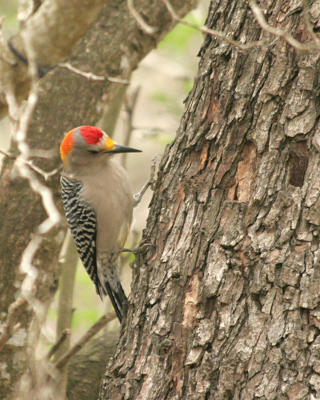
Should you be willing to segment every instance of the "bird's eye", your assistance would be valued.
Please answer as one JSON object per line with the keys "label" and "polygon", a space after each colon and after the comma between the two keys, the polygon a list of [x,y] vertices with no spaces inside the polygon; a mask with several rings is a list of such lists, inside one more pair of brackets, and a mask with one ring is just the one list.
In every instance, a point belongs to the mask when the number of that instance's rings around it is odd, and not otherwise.
{"label": "bird's eye", "polygon": [[94,154],[96,154],[100,151],[96,150],[88,150],[89,153]]}

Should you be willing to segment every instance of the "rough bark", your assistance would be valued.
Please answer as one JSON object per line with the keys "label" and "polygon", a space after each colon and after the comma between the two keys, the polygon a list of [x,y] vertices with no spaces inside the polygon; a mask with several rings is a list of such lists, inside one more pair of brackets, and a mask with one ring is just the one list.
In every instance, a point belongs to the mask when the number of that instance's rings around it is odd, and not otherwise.
{"label": "rough bark", "polygon": [[[147,1],[141,1],[135,5],[139,11],[143,10],[144,16],[149,23],[157,26],[158,30],[154,35],[150,36],[141,31],[136,22],[127,9],[125,1],[110,1],[103,9],[99,18],[82,40],[78,43],[70,57],[71,63],[80,69],[102,75],[121,76],[126,77],[136,68],[139,62],[157,43],[173,25],[171,18],[165,11],[162,2],[151,4]],[[34,150],[54,150],[58,154],[58,145],[64,133],[72,127],[84,124],[95,124],[101,116],[105,102],[111,102],[120,89],[119,85],[104,81],[92,81],[63,69],[55,69],[47,74],[41,81],[40,96],[28,130],[28,143]],[[12,160],[6,159],[1,173],[0,194],[0,215],[3,216],[0,230],[1,244],[0,280],[0,312],[1,324],[6,319],[8,307],[17,296],[22,278],[19,269],[21,256],[37,226],[46,218],[39,196],[35,195],[24,180],[20,178],[13,179],[12,168]],[[28,333],[33,312],[22,310],[19,316],[20,328],[1,352],[0,375],[0,398],[4,398],[14,389],[14,384],[25,370],[30,356],[26,353]],[[32,263],[38,268],[37,292],[36,297],[43,303],[48,304],[55,293],[59,273],[58,256],[66,227],[60,227],[54,232],[50,233]],[[194,0],[186,1],[177,0],[172,3],[182,16],[193,7]],[[58,155],[51,160],[38,161],[38,165],[49,171],[59,164]],[[47,183],[52,189],[59,203],[58,176]],[[16,151],[14,142],[10,152]]]}
{"label": "rough bark", "polygon": [[[319,270],[320,266],[319,233],[320,222],[319,145],[319,51],[310,54],[298,52],[280,38],[268,48],[254,48],[249,51],[241,51],[208,35],[200,52],[201,59],[195,84],[186,102],[186,109],[174,142],[167,150],[161,163],[146,229],[143,240],[150,245],[137,259],[137,265],[133,272],[132,298],[117,351],[107,370],[100,395],[100,400],[133,399],[308,399],[320,397],[320,313]],[[245,43],[263,38],[275,39],[261,30],[246,1],[218,0],[211,3],[207,25]],[[301,2],[268,1],[260,3],[270,24],[287,30],[301,42],[310,41],[302,14]],[[318,26],[320,18],[319,3],[314,2],[310,10],[311,22]]]}

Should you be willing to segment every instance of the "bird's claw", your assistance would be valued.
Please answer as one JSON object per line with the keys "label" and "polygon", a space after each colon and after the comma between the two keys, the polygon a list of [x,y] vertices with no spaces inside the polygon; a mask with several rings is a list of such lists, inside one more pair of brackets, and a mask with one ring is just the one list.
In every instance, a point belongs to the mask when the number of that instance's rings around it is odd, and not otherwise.
{"label": "bird's claw", "polygon": [[149,248],[154,246],[153,244],[145,242],[145,243],[140,244],[138,247],[134,248],[123,248],[118,250],[119,254],[129,252],[127,253],[131,253],[135,255],[136,255],[140,254],[144,252]]}

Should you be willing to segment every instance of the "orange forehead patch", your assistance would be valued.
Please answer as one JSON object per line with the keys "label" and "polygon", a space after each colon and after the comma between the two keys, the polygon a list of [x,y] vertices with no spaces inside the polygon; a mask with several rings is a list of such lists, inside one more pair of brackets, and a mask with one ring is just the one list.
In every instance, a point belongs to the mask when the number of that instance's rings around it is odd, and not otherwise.
{"label": "orange forehead patch", "polygon": [[67,133],[61,143],[60,148],[60,155],[63,162],[65,162],[65,159],[72,149],[74,143],[73,134],[74,128]]}
{"label": "orange forehead patch", "polygon": [[108,151],[113,149],[115,145],[113,140],[109,137],[107,137],[104,144],[104,148],[107,152]]}

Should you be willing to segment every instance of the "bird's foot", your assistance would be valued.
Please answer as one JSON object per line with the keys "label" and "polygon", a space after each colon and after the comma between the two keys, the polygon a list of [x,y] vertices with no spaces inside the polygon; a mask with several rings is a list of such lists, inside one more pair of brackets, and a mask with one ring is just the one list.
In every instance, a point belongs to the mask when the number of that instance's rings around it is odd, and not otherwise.
{"label": "bird's foot", "polygon": [[154,247],[154,245],[150,243],[146,242],[143,243],[138,246],[139,247],[133,248],[122,248],[118,250],[119,254],[124,253],[131,253],[136,255],[140,254],[144,252],[151,247]]}

